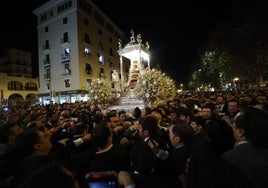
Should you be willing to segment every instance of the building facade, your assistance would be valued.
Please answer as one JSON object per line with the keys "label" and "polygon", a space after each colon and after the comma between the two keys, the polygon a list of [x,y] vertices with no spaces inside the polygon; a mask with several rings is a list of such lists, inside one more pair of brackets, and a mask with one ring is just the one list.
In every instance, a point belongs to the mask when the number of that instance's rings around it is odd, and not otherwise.
{"label": "building facade", "polygon": [[2,56],[0,60],[0,79],[1,77],[0,86],[0,107],[13,106],[19,106],[30,105],[35,103],[36,98],[35,96],[39,94],[39,82],[38,78],[32,78],[32,62],[31,53],[24,50],[13,48],[7,48]]}
{"label": "building facade", "polygon": [[[87,92],[92,80],[98,78],[102,78],[112,80],[112,76],[114,72],[120,73],[120,61],[117,53],[118,47],[118,41],[123,38],[123,32],[97,7],[89,0],[51,0],[33,11],[37,17],[38,21],[37,29],[38,33],[38,48],[39,66],[40,88],[39,103],[45,104],[52,101],[56,103],[83,101],[87,101],[88,97]],[[126,61],[123,72],[126,73],[129,66]]]}

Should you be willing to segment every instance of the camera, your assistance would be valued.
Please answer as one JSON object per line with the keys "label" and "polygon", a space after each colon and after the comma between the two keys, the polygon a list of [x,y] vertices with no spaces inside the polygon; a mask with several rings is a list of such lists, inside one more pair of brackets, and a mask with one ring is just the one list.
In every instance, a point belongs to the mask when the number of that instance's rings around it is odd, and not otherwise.
{"label": "camera", "polygon": [[100,172],[91,172],[86,174],[85,177],[87,181],[88,185],[89,188],[118,188],[119,186],[117,174],[115,171],[102,171]]}

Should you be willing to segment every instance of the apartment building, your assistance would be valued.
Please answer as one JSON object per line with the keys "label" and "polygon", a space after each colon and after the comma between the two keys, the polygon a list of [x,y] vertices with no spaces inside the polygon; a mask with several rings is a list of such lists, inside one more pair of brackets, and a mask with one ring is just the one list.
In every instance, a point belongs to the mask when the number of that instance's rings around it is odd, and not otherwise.
{"label": "apartment building", "polygon": [[35,96],[39,94],[39,82],[38,78],[32,78],[32,62],[31,53],[27,51],[9,47],[5,49],[3,54],[1,54],[0,63],[0,79],[1,77],[0,86],[0,107],[13,106],[22,106],[27,105],[34,104],[36,99]]}
{"label": "apartment building", "polygon": [[[39,104],[45,104],[51,102],[58,103],[82,101],[87,101],[88,97],[87,92],[92,79],[101,78],[112,80],[112,72],[120,73],[120,59],[117,52],[119,39],[123,39],[123,32],[96,6],[89,0],[51,0],[33,11],[38,20],[37,30],[38,34],[38,47],[39,67],[40,87]],[[125,64],[123,72],[126,74],[129,67],[128,61],[124,59]]]}

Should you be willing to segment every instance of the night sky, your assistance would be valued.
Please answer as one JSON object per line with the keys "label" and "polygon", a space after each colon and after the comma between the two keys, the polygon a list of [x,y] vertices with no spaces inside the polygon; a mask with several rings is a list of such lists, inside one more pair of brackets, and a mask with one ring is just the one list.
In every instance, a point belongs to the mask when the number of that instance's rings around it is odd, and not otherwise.
{"label": "night sky", "polygon": [[[152,54],[151,59],[151,63],[152,67],[158,65],[162,66],[162,71],[169,75],[178,82],[185,82],[191,72],[191,68],[197,63],[198,49],[206,44],[207,38],[214,25],[223,17],[225,12],[228,8],[230,0],[207,0],[165,1],[169,3],[163,5],[164,1],[156,2],[152,0],[150,5],[148,1],[140,0],[132,1],[118,0],[114,1],[108,0],[94,0],[92,1],[125,33],[126,37],[130,37],[130,30],[134,29],[136,35],[141,34],[144,44],[147,40],[150,44],[150,50]],[[36,18],[31,11],[47,0],[32,0],[30,1],[16,1],[16,6],[13,1],[5,2],[5,7],[1,7],[7,11],[1,11],[0,15],[1,23],[1,49],[10,46],[32,51],[33,54],[37,54]],[[33,64],[37,64],[37,57],[33,55]],[[33,66],[36,70],[37,65]]]}

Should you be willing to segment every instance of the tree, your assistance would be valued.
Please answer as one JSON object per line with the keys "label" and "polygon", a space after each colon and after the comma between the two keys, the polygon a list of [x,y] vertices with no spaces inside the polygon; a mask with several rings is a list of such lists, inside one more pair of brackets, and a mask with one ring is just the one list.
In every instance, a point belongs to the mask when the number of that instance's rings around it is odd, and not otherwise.
{"label": "tree", "polygon": [[209,49],[213,51],[216,49],[228,53],[231,59],[232,63],[232,67],[231,72],[237,76],[245,80],[249,80],[251,84],[259,86],[263,83],[262,79],[266,72],[265,65],[267,60],[268,22],[268,15],[267,11],[268,5],[267,1],[257,0],[253,1],[247,0],[238,0],[236,1],[232,1],[232,3],[226,17],[218,24],[214,31],[210,36]]}
{"label": "tree", "polygon": [[190,84],[189,85],[196,88],[201,87],[206,90],[210,88],[214,88],[217,90],[222,90],[224,85],[230,80],[232,80],[232,75],[230,74],[231,64],[230,59],[227,53],[215,51],[205,51],[201,56],[200,61],[201,61],[199,65],[192,75]]}

